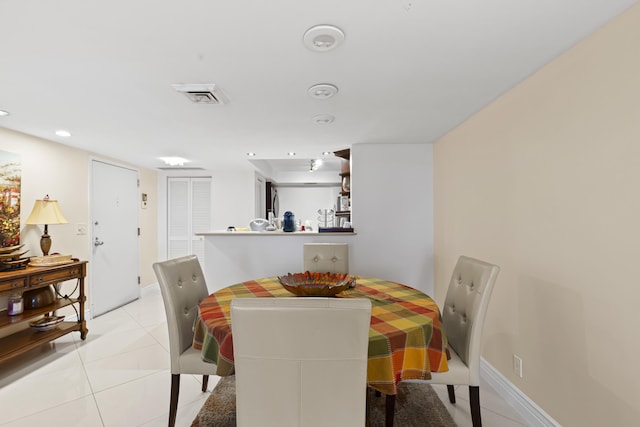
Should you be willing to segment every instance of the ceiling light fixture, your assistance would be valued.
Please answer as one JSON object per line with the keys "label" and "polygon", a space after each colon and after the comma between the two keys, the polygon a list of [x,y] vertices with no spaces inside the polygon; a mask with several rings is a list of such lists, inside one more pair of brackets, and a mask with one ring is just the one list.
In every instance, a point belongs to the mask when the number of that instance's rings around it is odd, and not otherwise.
{"label": "ceiling light fixture", "polygon": [[246,152],[247,156],[251,157],[256,156],[256,153],[254,152],[247,152],[247,154]]}
{"label": "ceiling light fixture", "polygon": [[294,152],[288,152],[287,155],[290,156],[294,156],[297,154]]}
{"label": "ceiling light fixture", "polygon": [[55,134],[61,137],[70,137],[71,135],[71,133],[69,131],[62,129],[55,131]]}
{"label": "ceiling light fixture", "polygon": [[184,158],[178,157],[159,157],[159,159],[163,161],[166,165],[171,166],[183,166],[184,164],[189,162],[189,160]]}
{"label": "ceiling light fixture", "polygon": [[305,32],[303,39],[305,45],[311,50],[318,52],[325,52],[333,49],[340,45],[344,40],[345,36],[343,30],[331,25],[319,25],[312,27]]}
{"label": "ceiling light fixture", "polygon": [[9,112],[2,110],[0,110],[0,116],[8,116],[9,114]]}
{"label": "ceiling light fixture", "polygon": [[332,153],[328,151],[324,151],[322,154],[325,156],[331,155]]}
{"label": "ceiling light fixture", "polygon": [[322,115],[317,115],[312,118],[312,120],[314,123],[323,125],[332,123],[335,119],[335,116],[334,116],[327,114],[320,114]]}
{"label": "ceiling light fixture", "polygon": [[334,85],[324,83],[326,84],[317,84],[309,88],[308,91],[309,96],[316,99],[327,99],[337,94],[339,89]]}

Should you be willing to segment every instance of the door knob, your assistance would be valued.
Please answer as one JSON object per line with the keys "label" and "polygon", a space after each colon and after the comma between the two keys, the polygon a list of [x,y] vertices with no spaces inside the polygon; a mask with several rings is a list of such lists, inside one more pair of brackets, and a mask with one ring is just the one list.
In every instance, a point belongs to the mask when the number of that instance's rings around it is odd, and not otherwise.
{"label": "door knob", "polygon": [[99,240],[99,239],[100,238],[96,237],[94,242],[94,246],[100,246],[104,244],[104,242]]}

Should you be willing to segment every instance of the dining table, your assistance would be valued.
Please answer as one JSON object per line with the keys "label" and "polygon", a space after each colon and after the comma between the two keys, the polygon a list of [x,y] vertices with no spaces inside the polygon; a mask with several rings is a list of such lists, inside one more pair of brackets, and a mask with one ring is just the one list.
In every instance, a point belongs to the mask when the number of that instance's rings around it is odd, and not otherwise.
{"label": "dining table", "polygon": [[[410,379],[431,379],[431,372],[443,372],[448,370],[447,340],[442,326],[440,311],[434,300],[423,292],[403,284],[371,277],[356,277],[355,286],[337,294],[336,298],[368,298],[372,304],[369,338],[367,372],[367,386],[390,397],[396,398],[398,382]],[[192,346],[201,351],[202,359],[217,365],[217,376],[234,375],[233,341],[230,311],[231,301],[236,298],[275,297],[296,297],[280,284],[278,277],[267,277],[234,284],[210,294],[200,302],[194,326],[194,338]]]}

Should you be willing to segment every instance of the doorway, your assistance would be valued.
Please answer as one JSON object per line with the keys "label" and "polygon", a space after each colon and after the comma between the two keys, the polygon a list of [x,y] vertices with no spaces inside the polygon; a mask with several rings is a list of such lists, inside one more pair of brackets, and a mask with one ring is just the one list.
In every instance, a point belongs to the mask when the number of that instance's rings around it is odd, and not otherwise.
{"label": "doorway", "polygon": [[92,232],[91,236],[90,283],[90,302],[92,317],[99,316],[139,298],[139,253],[138,202],[138,171],[97,160],[91,160],[91,190],[90,194],[91,226]]}

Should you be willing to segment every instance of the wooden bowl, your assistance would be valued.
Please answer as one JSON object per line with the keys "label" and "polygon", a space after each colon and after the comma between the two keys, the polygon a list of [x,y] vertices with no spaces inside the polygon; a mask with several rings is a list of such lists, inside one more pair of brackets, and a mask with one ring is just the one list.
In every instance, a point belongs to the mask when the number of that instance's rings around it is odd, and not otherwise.
{"label": "wooden bowl", "polygon": [[334,296],[350,287],[355,286],[355,278],[346,274],[332,273],[320,273],[305,271],[307,272],[292,274],[290,273],[286,276],[277,276],[283,287],[297,296]]}

